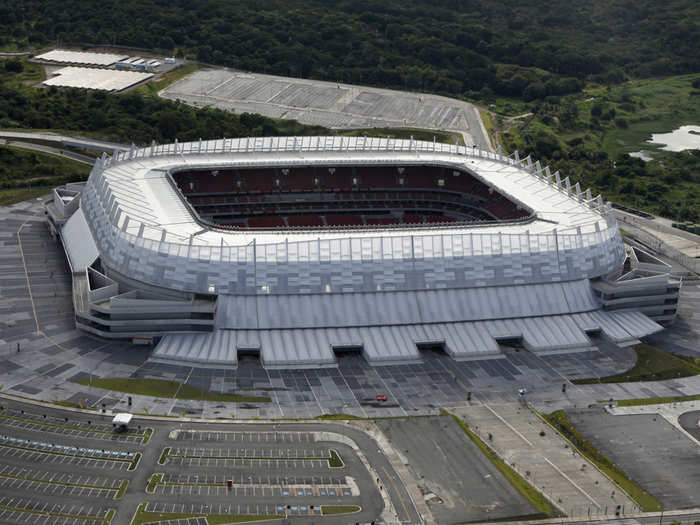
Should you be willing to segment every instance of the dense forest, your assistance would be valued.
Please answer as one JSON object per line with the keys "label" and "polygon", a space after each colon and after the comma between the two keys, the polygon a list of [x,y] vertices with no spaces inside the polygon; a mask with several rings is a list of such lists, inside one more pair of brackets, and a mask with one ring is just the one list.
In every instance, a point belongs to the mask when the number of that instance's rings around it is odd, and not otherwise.
{"label": "dense forest", "polygon": [[695,0],[593,0],[579,3],[561,0],[445,0],[441,2],[414,0],[136,0],[0,0],[0,46],[7,48],[62,43],[132,46],[183,55],[205,62],[259,72],[377,85],[483,99],[492,94],[532,100],[579,91],[587,78],[610,83],[622,82],[625,78],[678,74],[700,71],[700,4]]}

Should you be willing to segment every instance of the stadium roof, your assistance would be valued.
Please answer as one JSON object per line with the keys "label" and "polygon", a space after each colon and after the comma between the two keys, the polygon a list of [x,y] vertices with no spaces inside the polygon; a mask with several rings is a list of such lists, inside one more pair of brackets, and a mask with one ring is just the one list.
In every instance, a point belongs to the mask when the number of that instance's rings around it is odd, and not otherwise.
{"label": "stadium roof", "polygon": [[120,230],[149,239],[161,241],[166,230],[166,239],[195,246],[244,246],[254,242],[261,244],[347,237],[348,231],[319,230],[311,231],[229,231],[203,227],[194,217],[167,175],[168,170],[227,167],[306,166],[315,164],[332,166],[385,164],[390,165],[441,164],[465,169],[512,200],[534,211],[536,219],[526,223],[470,225],[463,227],[426,226],[421,228],[394,228],[352,231],[352,237],[400,237],[408,235],[428,235],[448,230],[451,234],[470,233],[549,233],[553,230],[592,233],[606,228],[606,220],[601,211],[601,201],[592,199],[591,195],[569,186],[567,179],[557,186],[558,174],[552,175],[547,168],[536,174],[539,164],[520,164],[494,153],[446,144],[356,137],[274,137],[251,139],[230,139],[159,146],[127,153],[108,164],[103,173],[106,185],[121,211],[115,225]]}

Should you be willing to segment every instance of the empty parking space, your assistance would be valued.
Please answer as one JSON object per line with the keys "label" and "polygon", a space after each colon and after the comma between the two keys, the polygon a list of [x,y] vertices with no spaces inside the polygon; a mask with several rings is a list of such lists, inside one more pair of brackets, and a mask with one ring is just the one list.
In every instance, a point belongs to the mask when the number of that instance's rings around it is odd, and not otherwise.
{"label": "empty parking space", "polygon": [[344,477],[322,476],[304,476],[284,475],[254,476],[245,474],[213,475],[209,474],[199,475],[190,475],[178,473],[164,473],[154,492],[164,495],[218,496],[258,498],[293,497],[333,497],[352,496],[352,491]]}
{"label": "empty parking space", "polygon": [[326,469],[330,468],[327,460],[275,459],[261,459],[227,458],[223,457],[213,458],[203,458],[197,457],[193,458],[168,456],[167,461],[169,464],[186,467],[195,467],[250,468],[281,469]]}
{"label": "empty parking space", "polygon": [[662,502],[666,508],[688,508],[697,504],[700,491],[700,456],[697,445],[663,418],[655,414],[623,415],[612,415],[601,409],[568,409],[566,412],[572,425],[602,453],[612,461],[629,477]]}
{"label": "empty parking space", "polygon": [[184,495],[205,497],[203,498],[218,497],[249,498],[314,497],[348,497],[353,495],[349,487],[287,487],[243,486],[236,484],[229,488],[225,485],[170,485],[166,484],[156,486],[155,493],[164,496],[179,496]]}
{"label": "empty parking space", "polygon": [[310,443],[314,441],[313,434],[304,432],[247,432],[225,431],[218,432],[204,431],[195,431],[190,430],[186,431],[178,432],[176,439],[182,441],[206,441],[219,442],[221,441],[239,443],[281,444]]}
{"label": "empty parking space", "polygon": [[149,502],[146,506],[146,512],[202,514],[201,515],[211,514],[234,515],[274,515],[272,514],[284,515],[285,513],[293,515],[320,515],[321,511],[320,507],[316,505],[304,505],[296,504],[287,508],[288,506],[284,504],[273,504],[234,503],[208,504],[194,503],[190,504],[184,503],[173,503]]}
{"label": "empty parking space", "polygon": [[223,448],[197,448],[173,448],[169,453],[170,456],[192,457],[231,458],[236,458],[275,459],[321,459],[330,457],[329,449],[313,448]]}

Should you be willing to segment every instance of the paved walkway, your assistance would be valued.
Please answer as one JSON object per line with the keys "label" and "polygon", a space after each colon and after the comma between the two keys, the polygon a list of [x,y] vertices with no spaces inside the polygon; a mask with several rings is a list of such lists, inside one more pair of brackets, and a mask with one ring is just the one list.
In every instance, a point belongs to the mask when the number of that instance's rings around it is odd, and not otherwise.
{"label": "paved walkway", "polygon": [[626,513],[639,511],[634,502],[594,466],[574,450],[571,445],[529,409],[517,403],[512,404],[471,406],[450,409],[450,412],[460,417],[515,470],[569,516],[587,516],[614,515],[616,505],[622,505]]}

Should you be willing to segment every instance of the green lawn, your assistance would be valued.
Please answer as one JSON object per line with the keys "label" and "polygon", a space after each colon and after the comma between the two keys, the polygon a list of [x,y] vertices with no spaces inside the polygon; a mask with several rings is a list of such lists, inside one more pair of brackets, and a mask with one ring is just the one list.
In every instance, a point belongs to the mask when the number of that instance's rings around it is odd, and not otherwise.
{"label": "green lawn", "polygon": [[579,379],[571,381],[575,384],[614,383],[623,382],[654,381],[693,376],[700,374],[700,360],[665,352],[647,344],[636,345],[634,349],[637,355],[637,360],[634,366],[625,372],[607,377]]}
{"label": "green lawn", "polygon": [[564,410],[559,410],[543,416],[551,425],[573,444],[580,453],[593,463],[620,487],[646,512],[663,510],[663,506],[660,501],[629,478],[622,470],[587,441],[570,422]]}
{"label": "green lawn", "polygon": [[49,195],[53,188],[53,186],[47,186],[49,187],[27,188],[17,188],[0,190],[0,206],[8,206],[20,202]]}
{"label": "green lawn", "polygon": [[441,409],[441,415],[450,415],[466,434],[477,446],[491,462],[494,466],[513,486],[540,514],[528,516],[527,519],[541,519],[547,517],[560,517],[565,515],[555,506],[541,493],[523,478],[512,468],[505,462],[474,433],[463,420],[456,416],[452,415]]}
{"label": "green lawn", "polygon": [[[629,81],[605,93],[601,90],[595,93],[605,98],[607,106],[615,109],[618,115],[628,120],[628,128],[612,127],[605,132],[602,145],[604,150],[613,158],[620,153],[625,153],[643,148],[655,151],[659,147],[645,142],[651,138],[651,133],[665,133],[685,124],[695,124],[700,122],[700,98],[690,84],[695,79],[700,78],[700,74]],[[635,110],[629,109],[625,102],[635,104]],[[592,103],[586,103],[589,114]]]}
{"label": "green lawn", "polygon": [[199,66],[197,62],[187,62],[172,70],[164,74],[158,79],[147,83],[133,91],[142,94],[156,94],[163,89],[193,73],[199,69]]}
{"label": "green lawn", "polygon": [[226,402],[272,402],[268,396],[252,396],[232,394],[215,393],[200,389],[174,381],[160,379],[138,378],[93,378],[82,378],[76,382],[85,386],[89,385],[99,388],[133,394],[188,400],[196,400]]}

